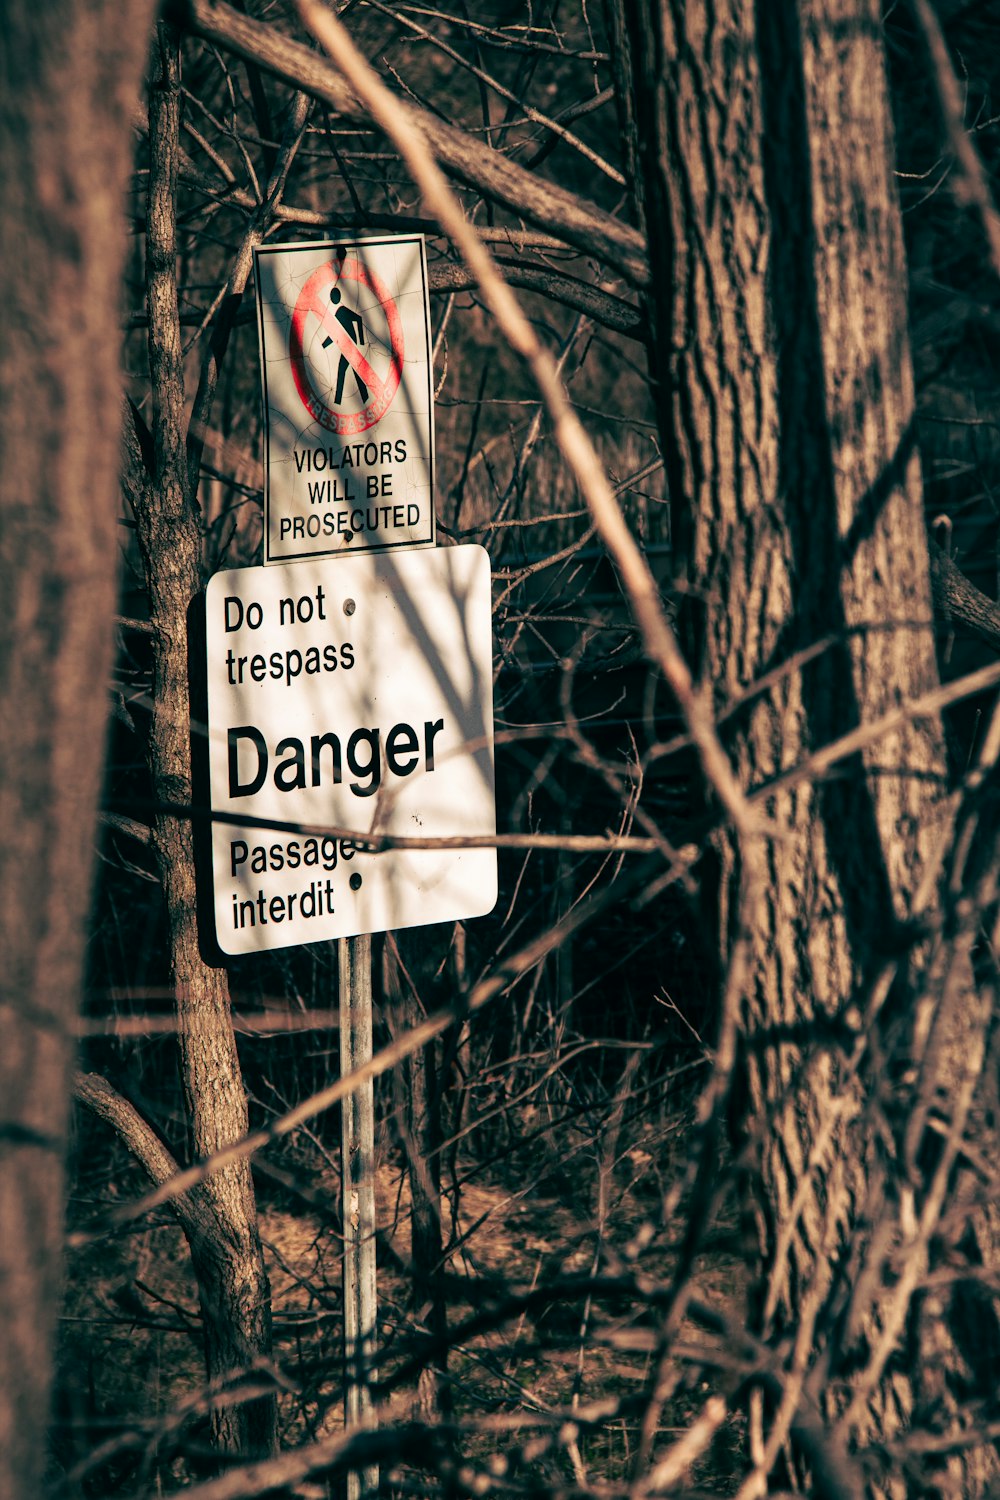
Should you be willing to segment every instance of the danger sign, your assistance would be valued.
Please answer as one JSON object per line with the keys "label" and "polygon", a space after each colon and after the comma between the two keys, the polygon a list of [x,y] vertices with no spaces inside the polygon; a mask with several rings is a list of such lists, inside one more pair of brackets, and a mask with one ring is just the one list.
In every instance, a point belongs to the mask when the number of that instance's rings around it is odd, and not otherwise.
{"label": "danger sign", "polygon": [[[461,847],[461,839],[495,836],[490,563],[484,548],[463,546],[225,571],[211,578],[206,595],[209,776],[211,808],[227,817],[212,824],[216,937],[223,952],[233,955],[486,914],[497,896],[497,849]],[[372,850],[370,839],[379,835],[459,840],[459,847]]]}
{"label": "danger sign", "polygon": [[425,251],[421,235],[377,239],[267,246],[255,252],[264,418],[265,562],[385,550],[392,547],[432,545],[435,539],[433,500],[433,400]]}

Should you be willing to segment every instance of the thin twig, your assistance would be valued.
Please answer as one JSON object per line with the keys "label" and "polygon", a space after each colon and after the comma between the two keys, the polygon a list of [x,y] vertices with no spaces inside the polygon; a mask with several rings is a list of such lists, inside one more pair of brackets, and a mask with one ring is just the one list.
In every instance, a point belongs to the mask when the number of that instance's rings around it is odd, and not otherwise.
{"label": "thin twig", "polygon": [[975,694],[986,691],[1000,682],[1000,661],[942,685],[902,704],[876,719],[859,727],[804,758],[795,766],[752,792],[749,799],[753,803],[768,799],[805,781],[815,781],[837,763],[867,748],[915,718],[934,718],[943,708]]}
{"label": "thin twig", "polygon": [[[191,1189],[200,1182],[237,1161],[251,1157],[267,1145],[291,1133],[303,1122],[321,1114],[371,1080],[390,1071],[403,1059],[425,1047],[457,1022],[486,1007],[583,927],[642,882],[638,873],[632,882],[618,882],[582,904],[501,963],[466,995],[458,998],[454,1004],[436,1012],[377,1053],[370,1061],[304,1100],[270,1126],[249,1133],[184,1170],[142,1198],[107,1215],[106,1228],[130,1222]],[[108,1231],[83,1231],[69,1236],[68,1243],[78,1249]]]}
{"label": "thin twig", "polygon": [[934,83],[948,139],[958,170],[951,178],[952,191],[958,202],[975,209],[983,228],[994,274],[1000,278],[1000,215],[994,205],[986,174],[965,125],[962,95],[940,24],[929,0],[912,0],[913,10],[922,32],[931,63]]}
{"label": "thin twig", "polygon": [[191,496],[196,494],[208,421],[217,388],[220,370],[253,263],[253,251],[262,244],[276,208],[280,202],[291,166],[306,129],[310,100],[305,92],[297,92],[290,103],[282,144],[263,199],[237,250],[208,345],[203,358],[198,387],[193,404],[188,434],[188,480]]}
{"label": "thin twig", "polygon": [[[396,98],[396,113],[412,134],[420,133],[449,173],[548,232],[557,232],[584,254],[606,260],[638,288],[649,284],[649,269],[645,243],[639,232],[554,182],[539,179],[462,131]],[[337,70],[308,47],[281,34],[272,26],[257,22],[219,0],[188,0],[184,15],[192,32],[235,52],[332,107],[342,117],[352,120],[365,119],[365,113]]]}
{"label": "thin twig", "polygon": [[421,192],[426,210],[439,220],[478,279],[482,295],[510,346],[529,365],[552,422],[555,439],[587,502],[603,542],[616,563],[649,656],[659,666],[687,724],[707,778],[741,836],[760,834],[764,820],[748,805],[715,730],[709,696],[697,687],[662,608],[657,583],[617,504],[600,461],[561,384],[553,357],[544,347],[449,188],[425,137],[426,121],[416,119],[385,86],[361,56],[343,25],[316,0],[298,0],[298,9],[307,28],[326,49],[374,121],[394,143]]}
{"label": "thin twig", "polygon": [[625,177],[602,157],[557,120],[536,109],[520,99],[500,81],[483,69],[472,64],[446,42],[405,14],[391,9],[379,0],[369,0],[370,6],[388,16],[398,25],[403,25],[420,38],[430,43],[472,74],[475,78],[508,102],[516,104],[527,120],[544,127],[547,131],[563,140],[618,186],[625,187]]}

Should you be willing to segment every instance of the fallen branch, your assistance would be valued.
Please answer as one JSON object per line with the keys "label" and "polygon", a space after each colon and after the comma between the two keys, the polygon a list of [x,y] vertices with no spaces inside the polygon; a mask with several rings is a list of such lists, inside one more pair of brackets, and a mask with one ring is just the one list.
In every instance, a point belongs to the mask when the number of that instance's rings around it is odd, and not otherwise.
{"label": "fallen branch", "polygon": [[1000,652],[1000,606],[974,585],[937,543],[930,539],[931,583],[935,610],[945,621],[961,626],[987,644],[995,651]]}

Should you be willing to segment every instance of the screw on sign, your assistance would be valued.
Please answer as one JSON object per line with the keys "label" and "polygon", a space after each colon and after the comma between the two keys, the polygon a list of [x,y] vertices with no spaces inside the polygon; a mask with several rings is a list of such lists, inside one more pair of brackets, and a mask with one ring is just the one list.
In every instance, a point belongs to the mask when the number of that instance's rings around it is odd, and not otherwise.
{"label": "screw on sign", "polygon": [[[320,266],[308,277],[296,301],[289,330],[289,354],[294,381],[300,399],[312,418],[330,431],[342,436],[361,433],[377,424],[389,408],[400,384],[404,353],[402,321],[393,298],[377,273],[352,254]],[[388,345],[372,333],[370,322],[373,313],[380,314],[388,330]],[[388,366],[381,375],[373,364],[372,343],[388,354]],[[367,306],[367,318],[358,309],[358,305]],[[373,296],[378,309],[370,304]]]}

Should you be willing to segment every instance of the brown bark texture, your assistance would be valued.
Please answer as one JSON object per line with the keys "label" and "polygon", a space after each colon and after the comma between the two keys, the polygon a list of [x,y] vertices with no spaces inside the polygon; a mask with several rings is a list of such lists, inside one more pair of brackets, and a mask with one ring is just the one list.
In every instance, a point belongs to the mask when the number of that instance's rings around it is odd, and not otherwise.
{"label": "brown bark texture", "polygon": [[3,954],[0,1068],[0,1436],[0,1494],[34,1500],[43,1492],[53,1326],[58,1305],[63,1201],[63,1158],[73,1059],[71,1023],[79,998],[103,757],[116,585],[116,492],[121,274],[125,247],[120,205],[129,161],[129,122],[144,59],[151,8],[140,0],[114,6],[56,1],[46,8],[14,2],[5,6],[0,34],[0,152],[4,183],[0,207],[0,593],[0,828],[0,948]]}
{"label": "brown bark texture", "polygon": [[[153,394],[153,474],[145,475],[137,443],[132,443],[126,485],[135,515],[154,628],[154,698],[149,751],[156,801],[188,808],[192,803],[187,624],[188,608],[201,587],[202,541],[189,487],[185,437],[183,364],[177,311],[175,217],[180,81],[176,36],[163,25],[157,33],[149,111],[150,167],[147,239],[147,283],[150,371]],[[232,1023],[227,973],[204,963],[199,945],[192,824],[188,818],[162,814],[155,824],[155,844],[169,922],[171,975],[175,990],[182,1079],[190,1133],[189,1147],[196,1158],[205,1158],[248,1133],[248,1109]],[[207,1373],[219,1387],[248,1371],[267,1370],[271,1353],[270,1294],[260,1241],[249,1162],[243,1159],[209,1175],[204,1183],[204,1198],[216,1222],[216,1233],[190,1240],[204,1323]],[[267,1398],[213,1410],[213,1431],[220,1448],[249,1455],[271,1452],[275,1442],[275,1402]]]}
{"label": "brown bark texture", "polygon": [[[676,3],[620,7],[631,65],[643,202],[649,236],[660,432],[689,572],[692,647],[744,788],[758,791],[811,751],[930,688],[936,680],[930,573],[914,427],[901,231],[892,178],[893,155],[878,6],[869,0],[776,0]],[[777,835],[767,841],[764,879],[745,938],[748,969],[739,1000],[743,1061],[733,1111],[763,1268],[755,1319],[761,1335],[793,1339],[803,1405],[850,1415],[834,1436],[859,1448],[893,1438],[929,1400],[954,1411],[953,1388],[968,1372],[943,1333],[932,1359],[911,1375],[900,1346],[916,1315],[888,1293],[911,1249],[925,1270],[928,1256],[887,1184],[901,1168],[902,1140],[885,1117],[886,1032],[919,1054],[918,1004],[900,977],[884,1006],[877,982],[900,968],[928,965],[924,997],[934,1017],[936,1101],[961,1129],[959,1098],[981,1069],[989,1014],[962,989],[969,967],[956,947],[937,990],[929,948],[914,948],[907,930],[917,897],[949,835],[941,725],[924,719],[883,737],[822,784],[802,783],[765,802]],[[720,840],[719,927],[724,970],[736,936],[741,858],[734,841]],[[937,1482],[957,1493],[994,1466],[990,1457],[942,1462]],[[909,1211],[919,1216],[930,1200],[932,1175],[915,1186]],[[768,673],[771,685],[730,711]],[[755,1461],[765,1452],[767,1429],[757,1427]]]}

